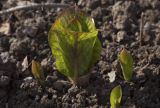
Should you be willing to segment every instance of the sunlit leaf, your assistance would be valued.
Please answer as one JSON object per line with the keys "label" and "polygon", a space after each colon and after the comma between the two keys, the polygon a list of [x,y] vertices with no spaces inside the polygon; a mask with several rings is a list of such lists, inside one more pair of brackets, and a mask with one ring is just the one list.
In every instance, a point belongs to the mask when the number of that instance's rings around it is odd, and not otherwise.
{"label": "sunlit leaf", "polygon": [[45,79],[43,71],[41,66],[40,63],[34,60],[32,60],[32,65],[31,70],[32,68],[32,73],[35,79],[42,85],[44,85],[44,81]]}
{"label": "sunlit leaf", "polygon": [[101,49],[101,45],[99,40],[97,36],[98,32],[98,31],[95,26],[93,19],[78,9],[71,8],[73,9],[68,9],[63,12],[58,18],[55,22],[50,31],[49,34],[48,38],[50,47],[51,47],[52,53],[56,59],[56,66],[59,71],[68,77],[74,80],[83,75],[88,74],[89,70],[99,58],[100,56]]}
{"label": "sunlit leaf", "polygon": [[130,81],[132,77],[133,71],[133,59],[130,53],[127,53],[129,52],[125,49],[124,49],[120,52],[119,57],[119,59],[123,73],[124,78],[126,81]]}
{"label": "sunlit leaf", "polygon": [[118,108],[120,106],[122,95],[122,89],[120,85],[119,85],[115,87],[114,87],[111,92],[110,96],[110,100],[111,108]]}

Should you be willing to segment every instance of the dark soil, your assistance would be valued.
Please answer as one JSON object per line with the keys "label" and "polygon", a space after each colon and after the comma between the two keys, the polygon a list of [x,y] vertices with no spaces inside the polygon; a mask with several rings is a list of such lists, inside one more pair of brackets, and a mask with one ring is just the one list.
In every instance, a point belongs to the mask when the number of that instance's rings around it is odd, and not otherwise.
{"label": "dark soil", "polygon": [[[101,58],[92,70],[90,79],[88,85],[79,87],[72,86],[67,78],[58,72],[55,67],[55,60],[52,56],[51,51],[48,44],[47,35],[51,27],[57,16],[61,13],[62,9],[45,9],[20,11],[7,15],[0,16],[0,30],[6,23],[8,26],[6,32],[1,32],[0,35],[0,108],[86,108],[84,107],[93,108],[109,108],[110,106],[109,98],[111,89],[119,84],[121,85],[123,89],[122,108],[160,108],[160,0],[74,0],[27,0],[27,2],[22,0],[0,0],[0,10],[19,5],[24,5],[31,2],[40,3],[48,2],[65,3],[74,6],[76,2],[78,6],[84,10],[95,19],[96,27],[102,31],[98,33],[103,47],[103,50],[101,54]],[[134,74],[131,83],[126,83],[123,78],[120,66],[117,57],[117,53],[124,47],[129,50],[134,59]],[[43,67],[46,79],[46,87],[43,89],[38,85],[36,80],[32,77],[30,66],[26,70],[23,60],[27,56],[29,64],[33,58],[40,61]],[[140,34],[141,14],[144,14],[143,40],[140,46]],[[110,74],[115,74],[115,80],[111,81]]]}

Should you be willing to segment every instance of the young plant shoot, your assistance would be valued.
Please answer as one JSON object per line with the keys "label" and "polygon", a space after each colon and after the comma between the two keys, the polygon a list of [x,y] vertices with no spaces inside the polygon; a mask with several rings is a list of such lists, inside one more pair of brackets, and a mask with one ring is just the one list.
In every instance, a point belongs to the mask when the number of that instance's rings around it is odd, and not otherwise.
{"label": "young plant shoot", "polygon": [[128,52],[124,47],[123,49],[120,53],[119,55],[119,59],[121,67],[123,73],[124,79],[128,82],[131,80],[133,72],[133,59],[130,53],[128,53]]}
{"label": "young plant shoot", "polygon": [[110,96],[110,100],[111,108],[118,108],[120,106],[122,95],[122,89],[120,85],[119,85],[115,87],[114,87],[111,92]]}
{"label": "young plant shoot", "polygon": [[40,63],[34,60],[32,60],[32,65],[31,70],[32,68],[32,73],[34,77],[38,82],[41,86],[44,86],[44,81],[45,79],[43,71],[41,66]]}
{"label": "young plant shoot", "polygon": [[98,32],[98,31],[95,26],[93,19],[80,10],[76,8],[72,8],[64,11],[57,19],[53,25],[49,33],[48,40],[49,40],[49,44],[51,48],[53,56],[56,58],[56,67],[59,71],[60,72],[66,76],[74,83],[78,83],[78,78],[84,75],[86,75],[90,72],[91,66],[93,66],[95,62],[99,59],[101,50],[101,45],[99,40],[97,36]]}

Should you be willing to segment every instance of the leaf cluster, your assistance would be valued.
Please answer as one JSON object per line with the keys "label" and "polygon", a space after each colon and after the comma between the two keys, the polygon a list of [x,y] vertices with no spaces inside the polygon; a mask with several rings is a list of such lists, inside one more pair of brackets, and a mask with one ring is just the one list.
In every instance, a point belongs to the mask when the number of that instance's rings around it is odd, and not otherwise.
{"label": "leaf cluster", "polygon": [[49,44],[51,48],[53,56],[56,58],[56,66],[59,71],[60,72],[71,79],[72,79],[75,83],[78,78],[79,77],[85,75],[89,73],[90,69],[100,56],[101,49],[101,45],[99,40],[97,36],[98,32],[98,31],[95,26],[93,19],[87,15],[83,12],[76,8],[72,8],[64,11],[57,19],[53,25],[49,33],[48,40],[49,40]]}
{"label": "leaf cluster", "polygon": [[122,95],[122,89],[120,85],[119,85],[115,87],[114,87],[111,92],[110,97],[111,108],[116,108],[120,106]]}

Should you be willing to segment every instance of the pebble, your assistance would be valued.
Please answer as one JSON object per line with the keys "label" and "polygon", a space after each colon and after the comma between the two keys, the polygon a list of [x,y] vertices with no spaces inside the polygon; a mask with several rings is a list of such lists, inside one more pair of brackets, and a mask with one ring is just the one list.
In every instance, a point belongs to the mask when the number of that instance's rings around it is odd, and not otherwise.
{"label": "pebble", "polygon": [[44,67],[46,67],[48,63],[48,59],[46,58],[44,58],[41,62],[41,66]]}
{"label": "pebble", "polygon": [[71,101],[71,96],[69,94],[65,94],[62,98],[63,103],[64,102],[68,102]]}
{"label": "pebble", "polygon": [[117,34],[117,39],[116,40],[117,42],[121,42],[125,40],[127,37],[128,39],[128,37],[125,31],[119,31]]}
{"label": "pebble", "polygon": [[8,62],[10,57],[9,56],[9,52],[3,52],[0,54],[0,58],[1,58],[3,63],[7,63]]}
{"label": "pebble", "polygon": [[43,103],[47,102],[48,98],[48,95],[46,94],[44,94],[41,99],[41,103]]}
{"label": "pebble", "polygon": [[55,89],[59,91],[62,91],[67,88],[69,88],[70,84],[68,81],[61,80],[57,80],[57,81],[53,83],[54,90]]}
{"label": "pebble", "polygon": [[57,81],[58,77],[54,75],[55,76],[51,76],[49,74],[46,78],[46,81],[48,85],[52,86],[55,81]]}
{"label": "pebble", "polygon": [[73,96],[75,95],[80,91],[78,87],[76,86],[72,86],[69,90],[68,88],[68,93]]}
{"label": "pebble", "polygon": [[116,75],[115,72],[117,71],[110,71],[112,72],[108,73],[110,83],[114,82],[115,80]]}

